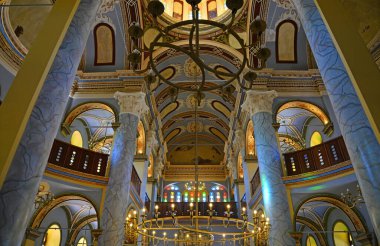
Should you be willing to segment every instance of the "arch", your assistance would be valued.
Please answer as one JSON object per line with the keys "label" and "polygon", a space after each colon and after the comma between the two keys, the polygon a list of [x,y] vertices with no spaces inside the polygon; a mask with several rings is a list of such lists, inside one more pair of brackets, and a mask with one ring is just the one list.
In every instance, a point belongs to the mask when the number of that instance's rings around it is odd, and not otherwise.
{"label": "arch", "polygon": [[286,109],[293,108],[299,108],[304,109],[312,113],[318,117],[326,127],[332,124],[331,120],[327,113],[320,107],[312,103],[304,101],[298,100],[293,100],[295,101],[290,101],[286,102],[278,107],[276,111],[275,118],[277,117],[277,114]]}
{"label": "arch", "polygon": [[61,227],[58,223],[54,222],[54,223],[50,225],[46,231],[45,231],[43,239],[42,246],[58,246],[61,244],[62,238]]}
{"label": "arch", "polygon": [[307,218],[298,216],[297,217],[296,221],[306,226],[312,230],[317,238],[321,246],[327,246],[327,242],[325,237],[319,232],[324,230],[323,229],[323,228],[313,221]]}
{"label": "arch", "polygon": [[174,0],[173,5],[173,18],[178,19],[176,20],[181,20],[182,22],[183,18],[184,10],[183,2],[180,0]]}
{"label": "arch", "polygon": [[71,132],[69,127],[70,127],[74,120],[81,114],[87,111],[95,109],[102,109],[111,112],[115,117],[115,122],[119,122],[119,117],[117,111],[111,106],[105,103],[101,102],[88,102],[81,104],[72,109],[65,117],[62,123],[61,129],[62,135],[66,136],[70,135]]}
{"label": "arch", "polygon": [[318,245],[315,239],[312,235],[309,235],[306,239],[306,246],[318,246]]}
{"label": "arch", "polygon": [[98,209],[93,201],[82,195],[78,194],[74,195],[64,195],[53,198],[55,199],[49,203],[45,206],[41,207],[40,209],[35,212],[31,221],[30,228],[39,228],[42,222],[47,215],[54,209],[62,206],[65,202],[69,201],[73,201],[77,200],[86,202],[90,204],[94,209],[96,214],[97,221],[99,221],[99,214]]}
{"label": "arch", "polygon": [[321,144],[323,141],[322,135],[318,132],[320,131],[314,131],[311,136],[310,139],[310,147],[311,147]]}
{"label": "arch", "polygon": [[[355,229],[359,232],[367,233],[367,229],[361,218],[357,212],[353,209],[349,208],[347,204],[340,200],[334,195],[328,194],[324,194],[322,195],[318,195],[310,197],[300,202],[294,213],[295,217],[293,218],[293,222],[296,222],[295,221],[300,210],[303,205],[310,202],[324,202],[330,205],[339,209],[346,214],[346,215],[351,221],[355,227]],[[297,223],[293,223],[294,231],[296,231],[296,224]]]}
{"label": "arch", "polygon": [[100,23],[95,26],[94,31],[95,53],[94,64],[95,66],[110,65],[115,65],[115,33],[113,29],[109,24],[105,23]]}
{"label": "arch", "polygon": [[145,133],[145,129],[143,123],[140,121],[138,125],[138,130],[137,128],[138,136],[136,142],[136,154],[138,154],[140,155],[145,153],[146,142]]}
{"label": "arch", "polygon": [[85,237],[81,237],[78,241],[76,246],[87,246],[87,239]]}
{"label": "arch", "polygon": [[217,1],[215,0],[208,0],[207,3],[207,13],[208,19],[212,19],[218,16],[217,5]]}
{"label": "arch", "polygon": [[[351,235],[349,231],[349,227],[342,221],[340,220],[338,220],[334,222],[333,229],[333,239],[334,245],[339,246],[351,246],[352,240],[352,239]],[[346,232],[348,233],[344,233],[344,231]]]}
{"label": "arch", "polygon": [[[72,225],[72,228],[74,228],[74,230],[71,234],[70,236],[69,245],[74,245],[75,240],[82,229],[83,228],[88,225],[92,230],[92,228],[91,223],[97,221],[97,217],[93,215],[89,215],[91,216],[87,216],[80,220],[79,222]],[[82,246],[82,244],[79,244],[78,242],[77,246]],[[88,245],[87,244],[83,244],[83,245],[84,246]],[[84,238],[83,236],[82,238]]]}
{"label": "arch", "polygon": [[83,148],[83,139],[81,133],[77,130],[76,130],[72,133],[70,141],[71,145],[77,146],[78,147]]}
{"label": "arch", "polygon": [[247,122],[246,133],[246,155],[249,156],[256,156],[255,142],[254,135],[254,129],[252,120],[249,120],[248,124]]}
{"label": "arch", "polygon": [[277,25],[276,32],[276,63],[297,63],[297,36],[298,28],[296,22],[292,20],[284,20]]}

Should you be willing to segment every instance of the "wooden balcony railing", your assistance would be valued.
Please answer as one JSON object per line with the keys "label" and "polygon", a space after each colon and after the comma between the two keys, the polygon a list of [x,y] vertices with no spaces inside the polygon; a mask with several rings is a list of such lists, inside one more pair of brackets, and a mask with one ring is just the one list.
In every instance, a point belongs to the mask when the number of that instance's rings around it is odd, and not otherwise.
{"label": "wooden balcony railing", "polygon": [[94,175],[105,176],[108,159],[108,155],[81,148],[59,140],[55,140],[52,147],[49,158],[49,163],[72,170]]}
{"label": "wooden balcony railing", "polygon": [[136,194],[140,194],[141,188],[141,183],[142,185],[141,179],[140,179],[138,174],[134,166],[133,166],[132,170],[131,181],[131,185],[135,190],[138,193]]}
{"label": "wooden balcony railing", "polygon": [[[214,216],[219,216],[221,217],[225,215],[224,212],[227,211],[227,204],[230,204],[231,208],[230,207],[230,211],[234,213],[230,216],[233,218],[237,218],[238,217],[237,210],[237,203],[233,202],[214,202],[213,204],[213,208],[215,212]],[[189,216],[190,204],[189,202],[176,202],[175,205],[175,209],[177,212],[177,216]],[[171,206],[173,203],[167,202],[157,202],[154,204],[159,206],[160,218],[163,217],[168,217],[170,216]],[[199,215],[204,216],[208,216],[207,210],[209,209],[209,203],[207,202],[200,202],[199,201],[198,206]],[[194,205],[194,211],[195,209],[195,203]],[[155,211],[151,211],[152,213]]]}
{"label": "wooden balcony railing", "polygon": [[306,149],[294,152],[284,154],[284,157],[288,176],[296,175],[308,172],[319,170],[341,163],[350,159],[347,151],[346,146],[342,137],[338,137],[338,138],[328,141],[316,146]]}
{"label": "wooden balcony railing", "polygon": [[256,191],[260,185],[261,184],[260,177],[259,169],[257,169],[256,172],[252,178],[250,182],[251,186],[251,196],[253,196],[253,195]]}

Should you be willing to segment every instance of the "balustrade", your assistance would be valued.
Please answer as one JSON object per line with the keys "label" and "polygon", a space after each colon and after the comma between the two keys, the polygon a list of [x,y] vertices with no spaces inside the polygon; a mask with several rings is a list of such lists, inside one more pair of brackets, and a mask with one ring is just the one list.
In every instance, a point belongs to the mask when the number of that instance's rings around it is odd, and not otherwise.
{"label": "balustrade", "polygon": [[259,169],[257,169],[256,172],[250,182],[251,186],[251,195],[252,197],[260,185],[261,181],[260,180],[260,176]]}
{"label": "balustrade", "polygon": [[101,176],[105,176],[108,159],[108,155],[81,148],[59,140],[55,140],[52,147],[49,158],[48,162],[55,165],[69,169],[89,174]]}
{"label": "balustrade", "polygon": [[139,193],[140,195],[141,187],[141,183],[142,185],[141,179],[140,179],[138,174],[134,166],[133,165],[131,179],[131,184],[133,188],[134,188],[138,195]]}
{"label": "balustrade", "polygon": [[298,151],[284,154],[285,163],[287,171],[287,175],[290,176],[319,170],[341,163],[350,159],[347,151],[346,146],[342,137],[338,137],[338,138],[331,140],[325,142],[319,145],[313,147]]}
{"label": "balustrade", "polygon": [[[169,217],[170,215],[171,208],[171,204],[175,204],[175,209],[177,212],[177,216],[188,216],[189,214],[190,206],[190,202],[156,202],[155,205],[158,205],[158,212],[160,212],[160,218],[163,217]],[[214,202],[212,207],[215,211],[214,217],[215,216],[219,216],[221,217],[225,215],[224,212],[227,211],[227,207],[228,203],[231,206],[230,211],[234,213],[231,216],[231,218],[238,218],[237,209],[237,203],[233,202]],[[207,202],[198,202],[198,207],[199,215],[202,216],[208,216],[207,210],[209,210],[209,203]],[[194,201],[194,205],[193,209],[195,210],[195,203]]]}

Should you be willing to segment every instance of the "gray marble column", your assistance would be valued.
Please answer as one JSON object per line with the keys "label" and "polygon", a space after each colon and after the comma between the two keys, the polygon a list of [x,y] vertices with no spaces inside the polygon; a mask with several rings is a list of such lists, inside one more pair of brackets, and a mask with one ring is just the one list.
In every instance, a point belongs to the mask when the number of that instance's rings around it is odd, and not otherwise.
{"label": "gray marble column", "polygon": [[33,202],[45,169],[50,152],[51,147],[60,125],[77,69],[98,9],[101,0],[82,0],[74,17],[68,29],[64,39],[51,67],[26,126],[25,131],[20,142],[4,183],[0,192],[0,244],[4,246],[9,245],[21,245],[26,229],[34,209]]}
{"label": "gray marble column", "polygon": [[273,100],[278,94],[274,91],[261,92],[257,91],[248,91],[242,109],[251,115],[254,126],[254,133],[259,167],[263,200],[266,214],[270,219],[271,227],[269,243],[272,246],[293,246],[295,243],[289,234],[292,230],[292,225],[289,206],[285,186],[282,179],[282,171],[280,155],[275,130],[272,125],[273,121],[272,114],[272,108]]}
{"label": "gray marble column", "polygon": [[379,239],[380,237],[380,145],[376,138],[353,85],[323,20],[313,0],[292,0],[300,17],[304,29],[312,50],[336,116],[342,135],[344,139],[359,183],[364,197],[365,203],[372,221],[375,233]]}
{"label": "gray marble column", "polygon": [[139,121],[139,117],[148,110],[145,100],[145,94],[141,92],[137,93],[123,93],[117,92],[114,97],[119,101],[120,111],[119,121],[120,125],[115,134],[112,148],[110,164],[110,172],[109,181],[107,187],[103,211],[100,222],[102,233],[99,239],[99,246],[118,246],[123,245],[125,233],[124,227],[127,211],[131,181],[131,177],[136,146],[137,129]]}
{"label": "gray marble column", "polygon": [[153,130],[151,129],[147,131],[146,138],[146,155],[148,159],[147,161],[145,161],[144,171],[142,179],[141,192],[140,196],[143,202],[145,202],[145,198],[146,188],[148,180],[149,158],[153,150],[158,143],[156,136],[156,132]]}

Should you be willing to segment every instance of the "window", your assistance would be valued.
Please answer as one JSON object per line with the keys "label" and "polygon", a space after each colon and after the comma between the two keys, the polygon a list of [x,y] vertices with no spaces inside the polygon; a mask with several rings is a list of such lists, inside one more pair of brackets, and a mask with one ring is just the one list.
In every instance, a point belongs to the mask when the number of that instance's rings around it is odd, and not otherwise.
{"label": "window", "polygon": [[179,0],[174,0],[173,7],[173,18],[177,19],[178,20],[182,20],[183,18],[183,2]]}
{"label": "window", "polygon": [[337,222],[336,222],[333,228],[334,233],[333,234],[334,242],[335,246],[350,246],[354,245],[353,242],[351,235],[349,232],[349,230],[346,224],[340,221],[339,221]]}
{"label": "window", "polygon": [[103,23],[96,25],[94,29],[95,49],[95,60],[94,64],[97,65],[114,65],[115,63],[115,37],[113,28],[110,25]]}
{"label": "window", "polygon": [[82,148],[83,146],[83,140],[82,136],[80,132],[76,130],[76,131],[73,132],[71,138],[71,145],[72,145]]}
{"label": "window", "polygon": [[207,3],[208,19],[210,19],[214,18],[218,16],[217,13],[217,4],[216,0],[209,0]]}
{"label": "window", "polygon": [[42,246],[59,246],[61,241],[61,230],[59,225],[57,224],[52,224],[45,233],[45,235],[43,239]]}
{"label": "window", "polygon": [[318,246],[317,242],[316,241],[313,236],[308,236],[306,240],[306,246]]}
{"label": "window", "polygon": [[276,59],[278,63],[297,63],[297,25],[294,21],[290,20],[284,20],[278,24],[276,32]]}
{"label": "window", "polygon": [[85,237],[81,237],[78,242],[77,245],[78,246],[87,246],[87,241]]}
{"label": "window", "polygon": [[321,144],[323,141],[321,134],[317,131],[315,131],[312,135],[310,139],[310,147],[311,147]]}

